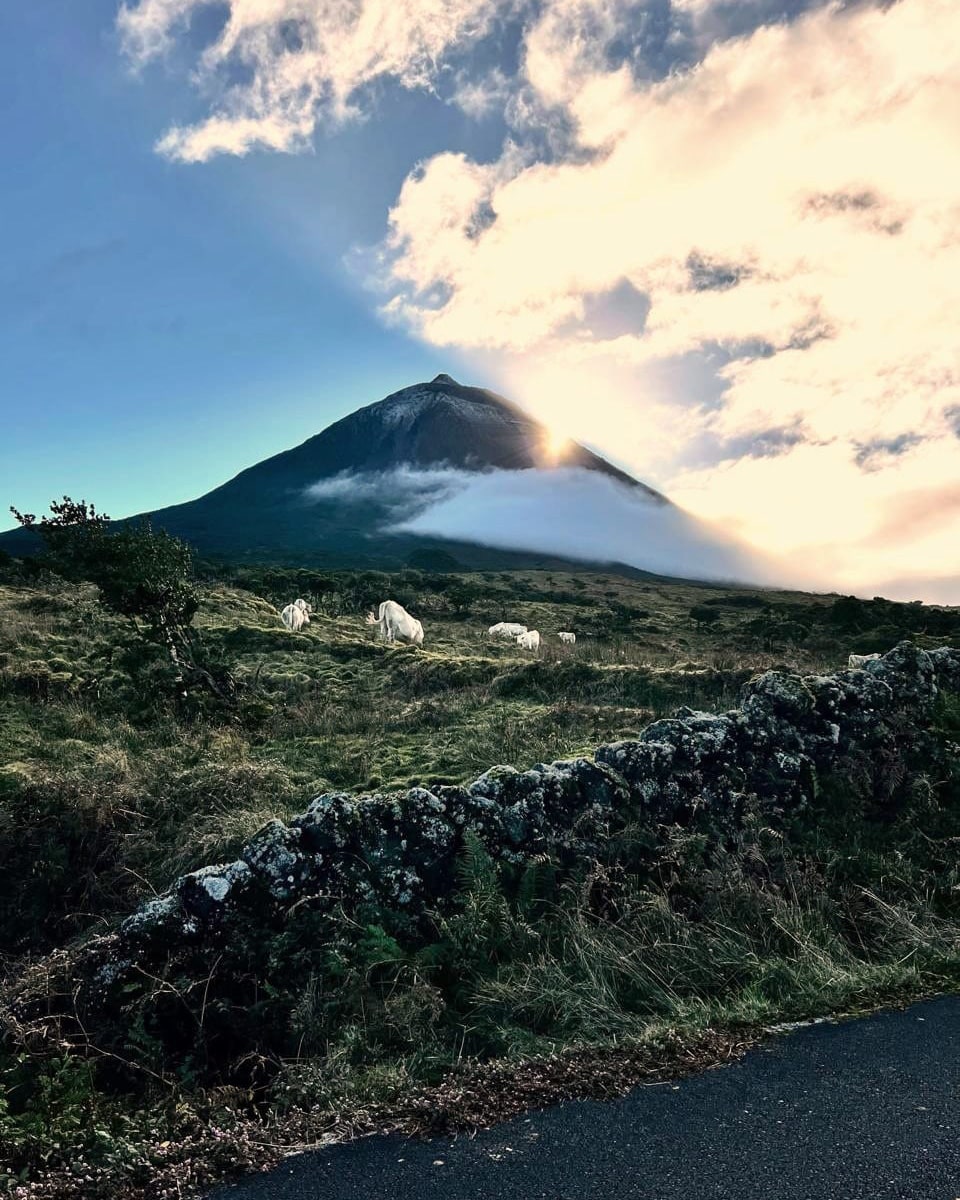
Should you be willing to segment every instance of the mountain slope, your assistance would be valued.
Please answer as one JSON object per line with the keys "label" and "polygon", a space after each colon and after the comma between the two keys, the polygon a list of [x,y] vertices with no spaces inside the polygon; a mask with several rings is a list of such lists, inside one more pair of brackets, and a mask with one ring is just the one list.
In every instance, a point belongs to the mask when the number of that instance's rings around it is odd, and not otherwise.
{"label": "mountain slope", "polygon": [[[394,569],[409,565],[441,570],[624,566],[633,572],[685,578],[766,582],[771,577],[744,546],[694,520],[659,494],[575,441],[557,444],[548,429],[503,397],[442,376],[408,387],[351,414],[296,447],[260,462],[198,499],[148,514],[156,525],[191,543],[202,556],[236,562],[255,561],[307,566]],[[31,536],[17,531],[0,536],[0,547],[15,553],[32,552]]]}
{"label": "mountain slope", "polygon": [[451,467],[475,471],[496,468],[512,470],[566,466],[598,470],[630,486],[641,487],[651,497],[663,498],[577,443],[570,442],[558,456],[549,455],[550,434],[546,428],[509,401],[485,389],[463,386],[443,373],[428,383],[415,384],[350,414],[297,447],[254,465],[204,498],[261,494],[266,490],[303,488],[347,470],[358,473],[393,470],[401,465],[423,468]]}
{"label": "mountain slope", "polygon": [[[445,553],[465,567],[540,566],[565,562],[564,556],[526,551],[496,550],[473,543],[397,531],[399,520],[428,506],[433,495],[429,474],[420,482],[394,478],[397,472],[528,470],[565,466],[600,472],[659,504],[667,501],[582,446],[570,442],[555,459],[548,454],[548,430],[505,399],[483,389],[463,386],[442,374],[432,381],[408,387],[345,417],[302,444],[251,467],[198,500],[151,514],[157,524],[195,544],[202,553],[236,559],[297,561],[328,565],[398,567],[427,552],[441,562]],[[310,492],[331,479],[347,484],[318,495]],[[367,482],[360,490],[348,486],[353,479]]]}
{"label": "mountain slope", "polygon": [[[397,528],[404,519],[425,509],[437,498],[438,483],[453,474],[459,479],[491,471],[545,471],[563,467],[597,472],[657,505],[669,505],[664,498],[574,441],[551,453],[549,430],[506,399],[484,389],[463,386],[445,374],[433,380],[408,387],[351,414],[296,447],[260,462],[198,499],[149,513],[154,524],[192,543],[202,555],[237,560],[278,561],[323,566],[399,567],[411,561],[472,568],[559,566],[568,562],[566,556],[529,549],[495,549],[473,541],[405,532]],[[0,546],[16,554],[29,544],[19,530],[0,536]]]}

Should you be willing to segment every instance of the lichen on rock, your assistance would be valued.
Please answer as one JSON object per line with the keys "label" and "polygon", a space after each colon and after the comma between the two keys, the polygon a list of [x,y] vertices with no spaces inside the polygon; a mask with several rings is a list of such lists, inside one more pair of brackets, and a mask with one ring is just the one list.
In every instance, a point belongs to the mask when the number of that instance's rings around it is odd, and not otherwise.
{"label": "lichen on rock", "polygon": [[[493,859],[510,864],[545,854],[569,864],[601,853],[610,836],[633,822],[696,824],[718,838],[737,828],[747,797],[773,822],[816,801],[823,779],[849,775],[861,789],[874,781],[876,795],[885,796],[894,763],[922,747],[939,686],[960,689],[960,651],[941,649],[928,652],[905,642],[861,669],[806,676],[770,670],[747,683],[740,707],[719,714],[680,708],[674,717],[653,722],[637,739],[600,746],[593,757],[536,765],[522,772],[503,765],[489,769],[466,787],[411,788],[401,792],[356,796],[335,792],[320,795],[289,823],[271,820],[247,843],[236,862],[202,868],[178,879],[167,894],[149,902],[122,923],[113,944],[115,964],[135,964],[140,957],[213,936],[227,919],[255,922],[307,899],[319,911],[350,910],[370,904],[416,916],[447,903],[457,887],[457,863],[468,834],[481,842]],[[123,978],[119,967],[109,977]]]}

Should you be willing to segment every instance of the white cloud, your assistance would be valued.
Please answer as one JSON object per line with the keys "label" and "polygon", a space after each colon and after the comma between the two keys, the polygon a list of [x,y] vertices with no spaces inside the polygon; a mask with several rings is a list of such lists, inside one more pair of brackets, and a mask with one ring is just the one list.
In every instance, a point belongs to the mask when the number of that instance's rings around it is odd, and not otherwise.
{"label": "white cloud", "polygon": [[188,23],[191,13],[202,6],[189,0],[147,0],[132,7],[124,2],[118,15],[117,24],[127,51],[135,60],[144,61],[166,52],[172,47],[175,33]]}
{"label": "white cloud", "polygon": [[346,470],[320,480],[306,489],[306,496],[312,500],[330,500],[361,504],[376,503],[388,510],[402,510],[406,516],[463,488],[472,477],[472,473],[450,468],[423,469],[403,463],[391,471],[359,472]]}
{"label": "white cloud", "polygon": [[336,475],[307,489],[308,497],[366,504],[373,502],[396,515],[389,525],[392,532],[407,532],[479,543],[503,549],[532,550],[580,560],[623,563],[652,572],[703,579],[736,580],[767,584],[788,579],[809,584],[817,582],[812,573],[804,574],[767,559],[673,505],[666,505],[599,472],[577,468],[473,472],[451,468],[421,469],[405,466],[389,472]]}
{"label": "white cloud", "polygon": [[498,110],[502,111],[513,91],[511,82],[505,73],[499,68],[494,68],[485,75],[475,80],[464,70],[457,73],[452,100],[466,115],[476,120],[482,120]]}
{"label": "white cloud", "polygon": [[[219,154],[242,155],[257,147],[280,151],[304,149],[320,123],[340,124],[359,115],[361,91],[379,79],[390,78],[407,88],[431,88],[443,59],[454,45],[470,44],[488,32],[497,14],[510,9],[512,0],[225,0],[229,15],[219,35],[201,54],[195,78],[202,92],[214,98],[213,113],[196,125],[172,127],[157,144],[161,153],[184,162],[203,162]],[[192,18],[211,5],[211,0],[139,0],[121,7],[118,26],[126,52],[139,66],[166,53]]]}
{"label": "white cloud", "polygon": [[[497,163],[478,165],[461,156],[438,155],[407,180],[392,213],[388,244],[397,291],[387,308],[431,342],[509,357],[501,382],[522,381],[518,394],[600,445],[609,447],[691,508],[722,519],[769,550],[819,554],[850,587],[903,569],[915,576],[960,568],[960,513],[953,512],[938,534],[915,540],[907,529],[883,550],[869,536],[882,511],[923,481],[944,488],[960,470],[960,442],[950,434],[947,412],[960,403],[960,344],[954,330],[960,299],[960,129],[960,7],[951,0],[903,0],[889,7],[828,5],[795,22],[764,27],[744,38],[715,45],[696,68],[650,85],[602,60],[623,6],[611,0],[564,0],[527,33],[528,84],[549,106],[562,105],[576,133],[577,151],[556,162],[531,161],[515,148]],[[675,405],[633,398],[657,363],[708,347],[728,348],[722,403],[678,415]],[[651,301],[643,332],[604,341],[570,332],[591,298],[625,281]],[[741,445],[751,431],[802,427],[808,444],[785,445],[781,457],[747,457],[694,469],[687,450],[709,433],[719,445]],[[863,456],[864,445],[902,445],[909,453]],[[481,209],[496,216],[478,236],[472,224]],[[420,304],[425,294],[445,296],[444,303]]]}

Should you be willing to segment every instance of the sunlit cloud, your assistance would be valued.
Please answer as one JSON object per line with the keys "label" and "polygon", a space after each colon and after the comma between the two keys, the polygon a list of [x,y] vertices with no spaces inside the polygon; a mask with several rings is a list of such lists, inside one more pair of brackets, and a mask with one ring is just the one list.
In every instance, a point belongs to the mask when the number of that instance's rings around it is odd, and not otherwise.
{"label": "sunlit cloud", "polygon": [[797,564],[812,563],[836,588],[877,595],[890,580],[960,575],[957,566],[957,543],[960,515],[956,449],[945,440],[928,440],[889,468],[865,473],[850,456],[846,445],[838,441],[827,445],[798,445],[781,457],[747,457],[678,474],[670,494],[695,512],[709,510],[717,523],[755,546],[778,547],[783,555]]}
{"label": "sunlit cloud", "polygon": [[[391,203],[382,244],[352,258],[384,292],[382,316],[433,345],[453,348],[472,365],[474,377],[508,391],[549,424],[591,444],[698,513],[771,554],[816,561],[837,585],[869,591],[878,581],[935,581],[938,597],[960,574],[960,511],[949,501],[960,467],[960,348],[954,329],[960,302],[960,6],[953,0],[439,0],[388,4],[383,0],[228,0],[226,22],[197,59],[193,80],[209,111],[197,123],[167,131],[160,151],[188,162],[260,147],[293,152],[311,145],[317,129],[377,115],[371,85],[381,80],[430,93],[480,122],[497,112],[510,130],[500,155],[476,161],[456,146],[415,165]],[[179,46],[203,0],[138,0],[121,11],[120,30],[131,61],[143,65]],[[503,21],[513,21],[519,50],[508,67],[470,53]]]}
{"label": "sunlit cloud", "polygon": [[[572,409],[591,393],[591,379],[621,377],[620,396],[589,407],[594,442],[618,447],[621,458],[695,511],[721,518],[766,549],[819,554],[848,586],[863,586],[898,569],[960,566],[960,516],[952,514],[942,535],[880,550],[868,537],[879,512],[920,481],[947,484],[960,470],[960,453],[950,430],[960,397],[960,345],[952,329],[960,301],[960,190],[954,170],[960,143],[960,8],[946,0],[902,0],[898,5],[823,6],[792,22],[761,27],[744,38],[716,43],[696,68],[650,84],[604,61],[604,48],[615,35],[617,4],[597,5],[610,25],[576,24],[589,4],[561,6],[574,26],[547,15],[528,34],[527,82],[551,105],[564,104],[582,153],[553,161],[527,161],[515,146],[497,162],[477,164],[454,154],[437,155],[408,178],[397,200],[386,245],[395,291],[385,310],[437,345],[465,346],[518,364],[524,399],[539,392]],[[660,364],[712,347],[733,351],[715,371],[723,391],[678,419],[674,402],[644,396],[643,378]],[[641,328],[622,327],[614,339],[583,335],[591,298],[625,284],[650,304]],[[494,215],[479,236],[464,232],[480,207]],[[444,302],[421,306],[418,297],[440,286]],[[639,420],[644,436],[624,435]],[[701,461],[711,443],[715,460]]]}

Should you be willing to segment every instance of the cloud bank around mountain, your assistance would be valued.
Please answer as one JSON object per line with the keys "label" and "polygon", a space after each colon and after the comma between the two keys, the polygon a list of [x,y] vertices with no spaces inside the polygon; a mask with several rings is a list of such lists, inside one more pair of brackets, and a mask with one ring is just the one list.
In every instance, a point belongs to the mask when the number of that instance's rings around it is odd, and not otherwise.
{"label": "cloud bank around mountain", "polygon": [[655,573],[690,578],[772,584],[790,576],[797,585],[814,583],[813,575],[803,578],[784,564],[770,561],[717,529],[604,474],[581,468],[474,472],[451,468],[421,469],[406,466],[390,472],[338,474],[307,489],[308,499],[360,504],[375,503],[390,513],[383,529],[478,543],[502,549],[539,551],[578,560],[625,564]]}

